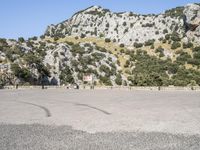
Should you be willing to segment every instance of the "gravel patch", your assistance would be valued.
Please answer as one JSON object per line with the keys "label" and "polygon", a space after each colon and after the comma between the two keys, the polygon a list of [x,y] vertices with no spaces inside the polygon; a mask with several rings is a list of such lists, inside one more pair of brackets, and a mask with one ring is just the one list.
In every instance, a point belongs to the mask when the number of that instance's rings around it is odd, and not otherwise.
{"label": "gravel patch", "polygon": [[14,125],[2,124],[0,127],[0,149],[3,150],[70,150],[118,150],[165,150],[200,150],[200,135],[181,135],[183,134],[176,135],[164,133],[154,132],[144,133],[146,132],[118,132],[98,133],[92,134],[85,132],[72,129],[70,126],[51,126],[35,124],[31,125]]}

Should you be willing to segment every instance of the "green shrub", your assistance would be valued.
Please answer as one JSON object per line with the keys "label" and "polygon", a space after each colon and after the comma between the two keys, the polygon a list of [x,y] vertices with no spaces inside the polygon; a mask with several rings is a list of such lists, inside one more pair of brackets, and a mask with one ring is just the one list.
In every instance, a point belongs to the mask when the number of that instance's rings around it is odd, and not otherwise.
{"label": "green shrub", "polygon": [[125,46],[122,42],[120,45],[121,48],[125,47]]}
{"label": "green shrub", "polygon": [[32,73],[26,68],[22,68],[17,64],[11,64],[11,70],[15,76],[19,78],[24,80],[26,82],[30,82],[32,78]]}
{"label": "green shrub", "polygon": [[35,36],[31,38],[29,39],[35,41],[39,38]]}
{"label": "green shrub", "polygon": [[125,53],[125,50],[124,49],[120,49],[120,53]]}
{"label": "green shrub", "polygon": [[25,41],[23,37],[19,37],[18,40],[20,43],[26,42]]}
{"label": "green shrub", "polygon": [[116,76],[115,83],[118,85],[122,85],[122,78],[120,74],[117,74]]}
{"label": "green shrub", "polygon": [[8,46],[8,44],[6,40],[7,39],[1,38],[0,39],[0,46]]}
{"label": "green shrub", "polygon": [[56,41],[60,38],[56,36],[55,38],[54,36],[54,41]]}
{"label": "green shrub", "polygon": [[158,48],[154,51],[157,53],[159,53],[159,57],[164,57],[165,56],[164,53],[164,49],[161,47]]}
{"label": "green shrub", "polygon": [[106,26],[108,29],[110,27],[109,23],[107,23]]}
{"label": "green shrub", "polygon": [[154,45],[150,45],[152,46],[149,48],[154,49],[155,48]]}
{"label": "green shrub", "polygon": [[166,39],[163,39],[162,43],[166,43],[167,42]]}
{"label": "green shrub", "polygon": [[123,22],[123,26],[126,26],[128,24],[125,22]]}
{"label": "green shrub", "polygon": [[100,80],[104,85],[108,86],[112,86],[112,83],[109,77],[102,76],[101,75]]}
{"label": "green shrub", "polygon": [[124,34],[128,32],[128,28],[127,27],[124,31]]}
{"label": "green shrub", "polygon": [[193,47],[193,43],[189,42],[187,43],[183,43],[183,47],[184,49],[188,48],[192,48]]}
{"label": "green shrub", "polygon": [[136,43],[135,41],[134,46],[135,48],[139,48],[143,47],[143,44],[141,43]]}
{"label": "green shrub", "polygon": [[157,53],[163,53],[164,51],[164,50],[161,46],[159,47],[154,51]]}
{"label": "green shrub", "polygon": [[156,31],[155,34],[158,35],[159,33],[159,31]]}
{"label": "green shrub", "polygon": [[101,52],[107,52],[108,50],[104,48],[97,46],[96,45],[96,49]]}
{"label": "green shrub", "polygon": [[74,55],[78,54],[77,53],[81,55],[83,55],[85,53],[85,49],[78,44],[75,44],[70,47],[72,48],[71,51],[73,54]]}
{"label": "green shrub", "polygon": [[164,53],[160,53],[159,56],[160,57],[164,57],[165,56]]}
{"label": "green shrub", "polygon": [[187,63],[190,64],[198,66],[200,65],[200,60],[199,59],[189,58],[188,60],[187,58]]}
{"label": "green shrub", "polygon": [[165,29],[163,30],[163,34],[165,34],[169,32],[167,31],[169,30]]}
{"label": "green shrub", "polygon": [[166,34],[165,37],[166,40],[169,40],[170,38],[170,34]]}
{"label": "green shrub", "polygon": [[132,24],[131,22],[130,27],[133,28],[134,24],[133,22]]}
{"label": "green shrub", "polygon": [[116,41],[116,39],[113,39],[114,44]]}
{"label": "green shrub", "polygon": [[169,74],[176,74],[179,68],[180,67],[176,64],[168,63],[167,68]]}
{"label": "green shrub", "polygon": [[193,55],[194,59],[199,59],[200,61],[200,50],[199,52],[195,52]]}
{"label": "green shrub", "polygon": [[184,7],[178,7],[176,8],[175,8],[165,11],[165,16],[169,16],[173,18],[182,17],[183,17],[184,14],[183,13]]}
{"label": "green shrub", "polygon": [[86,35],[82,33],[80,37],[83,38],[87,37],[86,36]]}
{"label": "green shrub", "polygon": [[171,40],[176,42],[181,41],[181,38],[180,38],[178,33],[177,32],[173,32],[171,35]]}
{"label": "green shrub", "polygon": [[147,24],[143,24],[142,27],[151,27],[155,26],[155,23],[145,23]]}
{"label": "green shrub", "polygon": [[200,52],[200,46],[196,47],[191,50],[194,52]]}
{"label": "green shrub", "polygon": [[145,42],[145,46],[149,46],[154,45],[155,40],[153,39],[151,40],[149,40]]}
{"label": "green shrub", "polygon": [[134,16],[134,14],[135,13],[131,12],[129,14],[130,17]]}
{"label": "green shrub", "polygon": [[23,57],[25,61],[26,61],[28,65],[35,65],[33,64],[38,65],[42,63],[42,61],[41,57],[40,57],[33,53],[28,53],[23,56]]}
{"label": "green shrub", "polygon": [[191,59],[191,55],[190,55],[186,52],[181,52],[179,56],[177,57],[176,61],[181,64],[185,64],[186,61],[187,63],[188,59]]}
{"label": "green shrub", "polygon": [[111,42],[110,38],[106,38],[105,41],[107,43]]}
{"label": "green shrub", "polygon": [[100,72],[104,72],[105,74],[105,76],[109,77],[114,74],[113,73],[113,71],[112,73],[109,67],[105,65],[101,65],[99,69]]}
{"label": "green shrub", "polygon": [[179,42],[173,42],[171,46],[171,49],[176,49],[182,46],[181,45]]}
{"label": "green shrub", "polygon": [[124,66],[126,68],[128,68],[130,64],[130,60],[127,60]]}
{"label": "green shrub", "polygon": [[100,33],[99,37],[101,38],[105,36],[103,33]]}
{"label": "green shrub", "polygon": [[91,54],[91,56],[96,60],[94,61],[99,61],[104,58],[106,57],[105,54],[100,53],[96,52]]}
{"label": "green shrub", "polygon": [[61,71],[61,73],[59,77],[61,81],[61,84],[73,84],[74,82],[74,78],[73,77],[72,70],[68,67],[70,66],[65,66]]}

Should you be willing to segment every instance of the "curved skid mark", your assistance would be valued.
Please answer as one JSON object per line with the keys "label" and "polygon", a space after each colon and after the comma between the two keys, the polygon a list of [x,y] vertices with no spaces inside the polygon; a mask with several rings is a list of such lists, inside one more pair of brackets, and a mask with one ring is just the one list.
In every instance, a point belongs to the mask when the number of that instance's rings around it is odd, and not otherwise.
{"label": "curved skid mark", "polygon": [[64,100],[60,101],[61,102],[72,104],[76,106],[81,106],[90,108],[101,112],[107,115],[111,115],[112,114],[108,112],[99,108],[86,104],[78,103],[70,101],[62,101]]}
{"label": "curved skid mark", "polygon": [[74,103],[76,106],[82,106],[91,108],[99,111],[107,115],[111,115],[112,114],[106,111],[93,106],[88,105],[86,104]]}
{"label": "curved skid mark", "polygon": [[47,117],[51,117],[52,116],[51,113],[48,108],[47,108],[43,106],[31,103],[28,102],[16,101],[24,104],[31,105],[37,107],[41,109],[45,112],[46,116]]}

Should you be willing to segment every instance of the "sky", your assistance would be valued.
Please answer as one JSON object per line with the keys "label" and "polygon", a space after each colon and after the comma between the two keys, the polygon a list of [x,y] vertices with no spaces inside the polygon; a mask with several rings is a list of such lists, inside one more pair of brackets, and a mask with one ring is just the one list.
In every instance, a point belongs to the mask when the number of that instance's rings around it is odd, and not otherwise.
{"label": "sky", "polygon": [[153,13],[157,14],[165,11],[165,10],[179,6],[183,6],[189,3],[196,3],[200,0],[1,0],[0,5],[0,38],[5,38],[16,39],[19,37],[30,38],[28,37],[38,36],[42,35],[45,31],[48,25],[52,24],[56,24],[63,21],[68,19],[76,12],[91,6],[93,5],[97,5],[115,12],[119,12],[130,11],[137,13],[144,14],[148,14]]}

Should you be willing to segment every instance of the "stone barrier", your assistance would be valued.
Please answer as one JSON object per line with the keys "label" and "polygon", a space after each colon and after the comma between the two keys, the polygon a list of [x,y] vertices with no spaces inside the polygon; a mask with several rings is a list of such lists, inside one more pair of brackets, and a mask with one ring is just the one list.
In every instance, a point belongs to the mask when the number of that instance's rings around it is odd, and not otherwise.
{"label": "stone barrier", "polygon": [[[95,87],[87,86],[80,86],[79,89],[84,90],[94,89],[103,90],[107,89],[118,90],[133,90],[133,91],[137,90],[158,91],[188,91],[192,90],[196,91],[200,91],[200,87],[199,86],[189,87],[178,87],[174,86],[162,87],[158,87],[142,86],[132,86],[134,87],[126,86],[93,86]],[[75,89],[71,86],[44,86],[44,89]],[[19,86],[18,89],[42,89],[42,86]],[[16,87],[14,86],[4,86],[3,90],[4,89],[16,89]]]}

